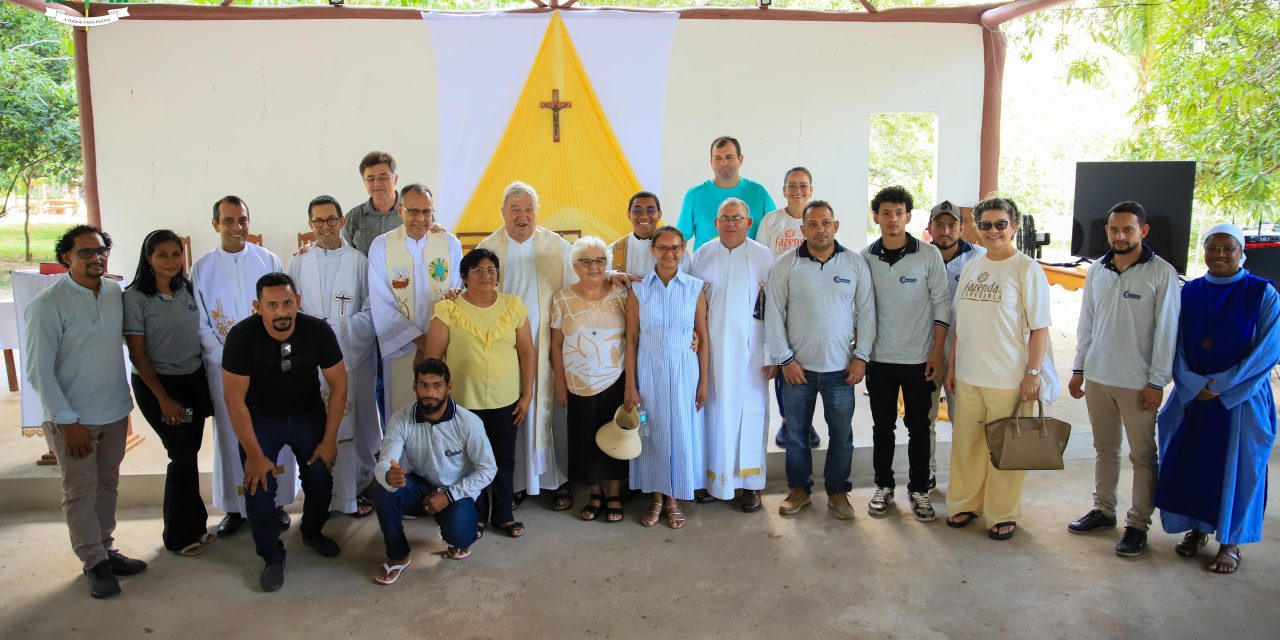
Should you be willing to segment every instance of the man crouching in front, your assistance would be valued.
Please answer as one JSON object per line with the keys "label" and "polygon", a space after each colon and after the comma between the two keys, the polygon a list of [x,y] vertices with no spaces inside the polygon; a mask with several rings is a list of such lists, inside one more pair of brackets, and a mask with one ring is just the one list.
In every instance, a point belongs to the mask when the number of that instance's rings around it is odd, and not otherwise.
{"label": "man crouching in front", "polygon": [[[479,537],[477,512],[474,500],[493,480],[497,469],[491,446],[479,417],[455,403],[450,397],[451,379],[447,365],[439,359],[429,358],[415,365],[413,385],[417,400],[390,416],[374,476],[381,486],[375,485],[375,509],[386,547],[387,560],[373,578],[376,583],[386,585],[394,583],[409,564],[410,548],[404,531],[403,516],[428,514],[434,517],[446,546],[445,556],[459,560],[470,556],[470,547]],[[390,383],[403,384],[407,382],[398,380]]]}

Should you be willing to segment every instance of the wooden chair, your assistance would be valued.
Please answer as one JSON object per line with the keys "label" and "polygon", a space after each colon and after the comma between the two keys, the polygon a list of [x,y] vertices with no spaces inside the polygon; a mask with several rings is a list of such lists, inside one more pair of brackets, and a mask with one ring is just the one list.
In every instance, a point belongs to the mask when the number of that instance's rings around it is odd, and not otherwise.
{"label": "wooden chair", "polygon": [[257,245],[262,246],[263,244],[263,240],[262,235],[258,234],[253,234],[251,233],[246,235],[246,241]]}
{"label": "wooden chair", "polygon": [[193,264],[193,259],[191,247],[191,241],[190,236],[180,236],[181,245],[184,256],[184,260],[185,264],[184,269],[184,275],[190,278],[190,274]]}
{"label": "wooden chair", "polygon": [[316,235],[314,231],[308,231],[308,232],[297,233],[297,245],[299,249],[306,244],[314,244],[316,240]]}

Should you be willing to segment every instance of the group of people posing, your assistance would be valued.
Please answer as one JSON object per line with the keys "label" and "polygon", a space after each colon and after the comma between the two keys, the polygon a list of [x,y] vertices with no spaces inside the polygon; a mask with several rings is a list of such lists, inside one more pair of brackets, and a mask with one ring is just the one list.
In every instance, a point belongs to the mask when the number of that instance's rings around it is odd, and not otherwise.
{"label": "group of people posing", "polygon": [[[748,514],[762,509],[770,394],[777,397],[789,492],[777,509],[789,517],[811,504],[815,401],[821,396],[829,435],[823,485],[834,517],[849,520],[855,386],[865,378],[873,424],[875,490],[865,509],[876,518],[891,514],[897,488],[893,464],[900,399],[908,439],[907,507],[922,523],[935,520],[934,422],[944,393],[953,429],[945,524],[959,528],[979,520],[992,540],[1009,540],[1017,530],[1024,472],[995,469],[983,435],[986,421],[1029,413],[1058,394],[1049,341],[1049,287],[1040,265],[1015,248],[1020,214],[1012,199],[990,197],[972,208],[980,247],[961,239],[966,218],[952,202],[937,203],[928,216],[929,243],[906,232],[916,203],[902,187],[883,188],[870,203],[881,237],[859,251],[838,243],[839,222],[830,202],[813,199],[813,175],[799,166],[783,176],[784,206],[777,209],[764,186],[738,176],[744,158],[738,140],[722,136],[709,148],[714,177],[687,192],[677,226],[663,226],[660,198],[642,190],[626,203],[632,232],[610,244],[588,235],[572,243],[539,225],[536,189],[515,181],[502,194],[502,226],[464,255],[459,239],[436,223],[432,191],[420,183],[400,187],[394,158],[372,151],[358,165],[370,199],[346,212],[332,196],[314,197],[305,210],[316,241],[283,263],[249,239],[250,206],[238,196],[223,196],[211,208],[219,243],[185,274],[182,238],[170,230],[154,230],[143,242],[137,272],[125,291],[104,276],[110,235],[87,224],[68,229],[55,250],[70,274],[35,298],[26,311],[25,368],[47,414],[46,435],[60,462],[67,525],[94,597],[119,594],[118,576],[140,573],[147,565],[114,549],[116,490],[131,400],[119,337],[128,346],[133,397],[170,455],[163,507],[165,549],[190,557],[248,524],[263,566],[259,585],[270,592],[284,585],[286,507],[303,489],[301,540],[323,556],[338,556],[340,546],[321,531],[331,512],[378,519],[388,558],[372,579],[391,585],[411,563],[405,519],[433,515],[450,558],[463,559],[488,528],[516,538],[527,532],[513,514],[525,498],[549,490],[555,510],[572,509],[574,484],[588,489],[580,519],[620,523],[629,493],[651,494],[639,524],[683,527],[682,501],[735,501]],[[1266,473],[1276,422],[1268,376],[1280,353],[1280,311],[1274,286],[1243,269],[1243,235],[1231,224],[1214,227],[1203,241],[1209,273],[1181,288],[1174,268],[1141,243],[1149,228],[1139,202],[1113,206],[1106,226],[1112,250],[1088,269],[1070,394],[1087,400],[1097,454],[1094,509],[1067,527],[1077,534],[1115,528],[1122,428],[1135,472],[1132,503],[1116,553],[1141,554],[1155,506],[1168,532],[1186,532],[1177,553],[1194,556],[1213,533],[1221,546],[1209,569],[1228,574],[1240,565],[1239,545],[1260,540]],[[640,454],[627,461],[605,454],[595,436],[619,412],[640,412]],[[214,506],[227,514],[211,534],[196,462],[207,417],[214,417]],[[1157,449],[1157,408],[1169,381],[1176,385],[1160,416]]]}

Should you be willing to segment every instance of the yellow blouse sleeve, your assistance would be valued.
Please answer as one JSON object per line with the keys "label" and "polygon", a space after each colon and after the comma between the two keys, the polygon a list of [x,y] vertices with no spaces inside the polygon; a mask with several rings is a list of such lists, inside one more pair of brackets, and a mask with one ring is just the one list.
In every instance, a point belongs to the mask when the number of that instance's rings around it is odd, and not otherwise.
{"label": "yellow blouse sleeve", "polygon": [[445,326],[452,326],[453,322],[453,317],[456,311],[456,304],[453,300],[442,299],[435,304],[434,309],[434,318],[440,319]]}

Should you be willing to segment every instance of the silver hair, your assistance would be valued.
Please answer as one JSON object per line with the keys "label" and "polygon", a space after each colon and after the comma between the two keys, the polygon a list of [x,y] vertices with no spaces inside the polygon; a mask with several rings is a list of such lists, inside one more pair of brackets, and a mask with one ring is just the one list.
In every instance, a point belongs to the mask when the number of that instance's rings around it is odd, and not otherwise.
{"label": "silver hair", "polygon": [[599,238],[592,236],[583,236],[573,243],[569,256],[572,263],[576,263],[579,258],[589,249],[599,249],[607,259],[608,255],[607,245]]}
{"label": "silver hair", "polygon": [[717,214],[719,214],[728,206],[736,205],[741,207],[744,212],[747,216],[750,216],[750,209],[748,204],[744,201],[735,197],[730,197],[721,202],[721,203],[717,209]]}
{"label": "silver hair", "polygon": [[504,190],[501,202],[504,208],[510,198],[518,196],[527,196],[531,197],[535,207],[539,205],[538,195],[535,189],[530,185],[521,181],[514,181],[507,186]]}

